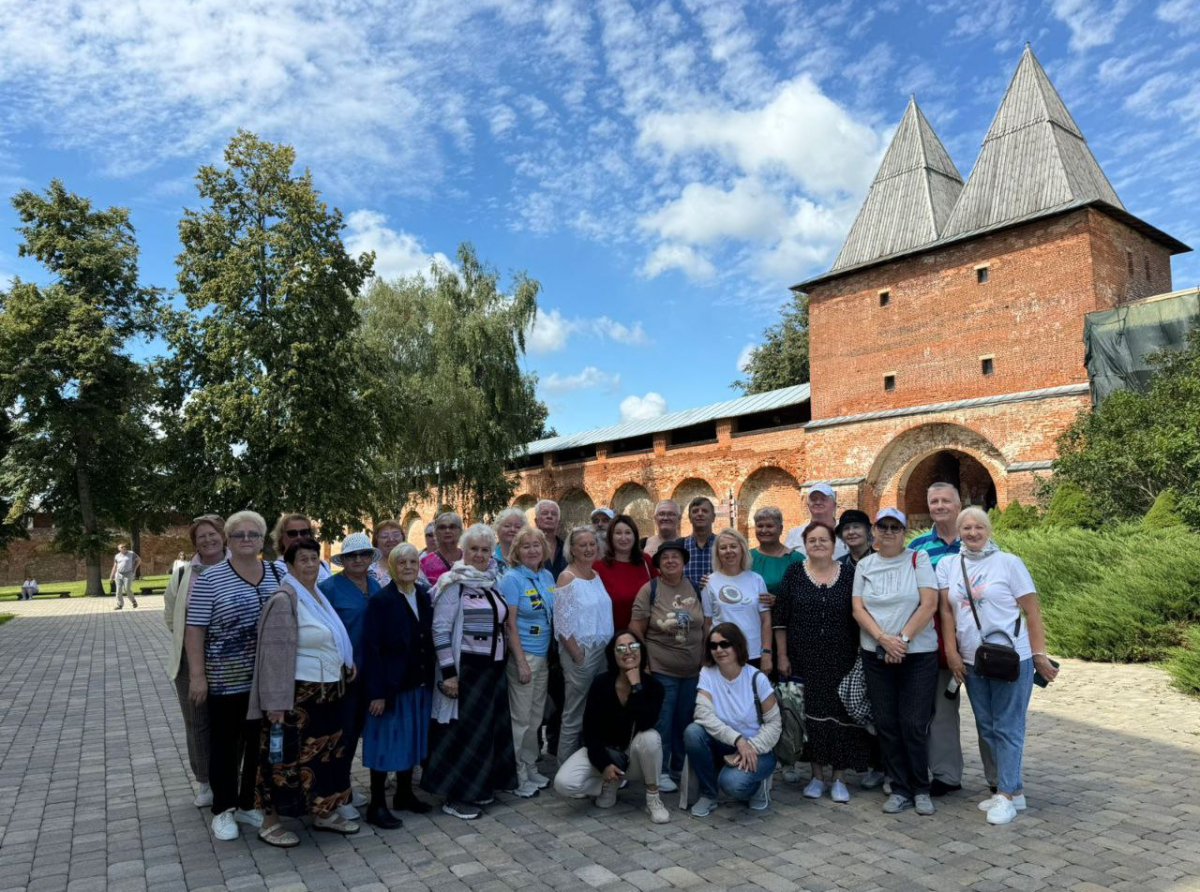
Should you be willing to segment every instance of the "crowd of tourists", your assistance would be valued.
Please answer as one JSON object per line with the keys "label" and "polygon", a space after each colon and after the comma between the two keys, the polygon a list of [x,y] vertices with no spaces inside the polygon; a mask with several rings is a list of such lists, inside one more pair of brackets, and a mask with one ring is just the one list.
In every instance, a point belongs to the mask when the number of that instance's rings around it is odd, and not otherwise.
{"label": "crowd of tourists", "polygon": [[[649,820],[665,824],[672,814],[662,797],[688,782],[681,803],[700,819],[724,802],[767,810],[776,771],[811,798],[850,801],[850,771],[863,789],[884,788],[883,812],[934,814],[934,799],[963,787],[958,690],[964,683],[976,718],[981,756],[992,795],[980,804],[990,824],[1008,823],[1025,807],[1022,771],[1026,712],[1033,684],[1054,680],[1033,582],[1020,559],[997,548],[986,512],[962,505],[953,485],[936,484],[928,491],[933,530],[906,545],[907,518],[897,508],[837,513],[834,489],[819,483],[808,490],[809,524],[785,533],[779,509],[763,507],[754,514],[755,549],[735,528],[714,531],[715,505],[703,496],[686,506],[691,533],[681,537],[682,509],[670,499],[655,506],[653,535],[642,537],[634,518],[599,507],[588,522],[560,535],[560,506],[547,499],[536,505],[531,524],[520,509],[504,510],[489,527],[446,511],[425,529],[420,549],[393,519],[347,537],[328,565],[307,516],[285,513],[272,528],[254,511],[196,517],[189,530],[195,554],[174,569],[165,594],[165,621],[172,634],[168,668],[179,697],[198,806],[211,808],[214,838],[235,840],[245,824],[270,846],[293,847],[300,839],[281,819],[308,817],[314,830],[353,835],[364,821],[384,830],[402,826],[402,812],[427,813],[435,796],[447,815],[477,819],[500,791],[528,798],[546,790],[611,808],[626,784],[641,784]],[[803,684],[802,758],[777,765],[786,733],[781,692],[791,681]],[[354,790],[351,771],[360,749],[370,791]],[[262,558],[268,534],[275,561]]]}

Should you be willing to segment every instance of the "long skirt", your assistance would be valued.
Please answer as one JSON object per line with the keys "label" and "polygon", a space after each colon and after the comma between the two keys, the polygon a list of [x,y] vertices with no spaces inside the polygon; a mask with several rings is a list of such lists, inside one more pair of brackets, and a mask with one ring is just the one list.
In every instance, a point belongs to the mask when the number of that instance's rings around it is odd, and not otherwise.
{"label": "long skirt", "polygon": [[496,790],[512,790],[518,786],[515,756],[504,661],[494,661],[485,656],[462,656],[458,672],[459,686],[458,718],[446,724],[434,723],[428,761],[422,775],[421,787],[428,792],[443,796],[452,801],[477,802],[490,799]]}
{"label": "long skirt", "polygon": [[387,772],[401,772],[411,770],[428,756],[428,742],[432,701],[430,688],[423,686],[399,694],[387,702],[381,715],[375,716],[368,713],[362,737],[363,745],[363,765],[368,769]]}
{"label": "long skirt", "polygon": [[296,681],[294,709],[285,713],[282,762],[271,764],[269,755],[271,723],[265,719],[262,725],[256,793],[256,807],[274,811],[282,816],[328,818],[340,805],[350,802],[351,795],[344,770],[343,709],[337,685]]}

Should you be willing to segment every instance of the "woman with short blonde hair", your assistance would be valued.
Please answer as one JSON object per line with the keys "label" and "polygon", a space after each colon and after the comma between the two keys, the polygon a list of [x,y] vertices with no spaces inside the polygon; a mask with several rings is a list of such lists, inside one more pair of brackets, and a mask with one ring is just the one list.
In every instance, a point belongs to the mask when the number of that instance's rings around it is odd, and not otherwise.
{"label": "woman with short blonde hair", "polygon": [[769,599],[773,600],[762,577],[752,569],[753,563],[745,537],[734,528],[726,528],[715,535],[713,543],[713,569],[701,594],[706,633],[716,625],[725,622],[736,624],[746,638],[750,663],[769,675],[773,667],[772,630]]}

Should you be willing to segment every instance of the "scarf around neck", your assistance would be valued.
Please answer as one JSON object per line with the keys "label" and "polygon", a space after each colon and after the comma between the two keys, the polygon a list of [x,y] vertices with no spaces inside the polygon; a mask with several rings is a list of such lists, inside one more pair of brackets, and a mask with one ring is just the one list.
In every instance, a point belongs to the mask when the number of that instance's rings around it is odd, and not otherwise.
{"label": "scarf around neck", "polygon": [[495,570],[491,567],[486,571],[481,571],[465,563],[465,561],[460,559],[437,579],[435,598],[439,596],[451,585],[458,584],[475,588],[489,588],[493,586],[495,581]]}
{"label": "scarf around neck", "polygon": [[294,576],[290,576],[287,582],[295,592],[299,600],[303,602],[310,612],[318,618],[331,633],[338,648],[340,658],[347,669],[354,666],[353,648],[343,623],[326,599],[321,595],[311,591]]}
{"label": "scarf around neck", "polygon": [[965,559],[973,562],[982,560],[1000,551],[999,547],[990,537],[983,547],[978,551],[973,551],[967,547],[965,543],[962,544],[961,553]]}

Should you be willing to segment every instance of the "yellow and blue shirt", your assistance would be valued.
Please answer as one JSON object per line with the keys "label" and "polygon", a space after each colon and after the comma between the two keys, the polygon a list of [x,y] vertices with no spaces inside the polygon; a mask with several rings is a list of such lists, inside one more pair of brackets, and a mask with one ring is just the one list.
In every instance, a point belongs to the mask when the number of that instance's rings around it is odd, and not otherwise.
{"label": "yellow and blue shirt", "polygon": [[498,588],[509,606],[517,611],[516,620],[518,634],[524,653],[543,657],[548,654],[553,633],[552,622],[555,593],[555,582],[548,569],[541,569],[535,572],[522,565],[510,569],[499,582]]}

